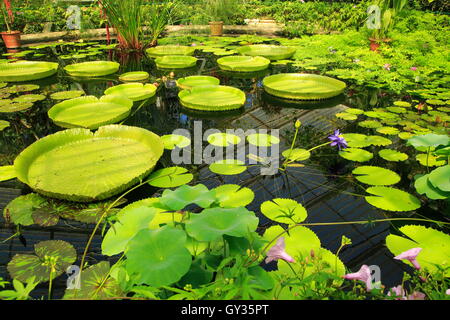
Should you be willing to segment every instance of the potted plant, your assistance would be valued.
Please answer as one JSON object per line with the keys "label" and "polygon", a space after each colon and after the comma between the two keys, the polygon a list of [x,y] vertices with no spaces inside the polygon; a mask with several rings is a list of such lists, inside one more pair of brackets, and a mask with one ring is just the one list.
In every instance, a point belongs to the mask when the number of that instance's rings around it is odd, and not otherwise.
{"label": "potted plant", "polygon": [[211,36],[223,36],[223,27],[224,23],[228,22],[230,17],[234,14],[234,10],[236,9],[237,1],[235,0],[205,0],[204,6],[205,10],[205,13],[208,18],[211,31]]}
{"label": "potted plant", "polygon": [[6,47],[9,49],[19,48],[21,45],[20,36],[21,38],[21,32],[19,31],[15,31],[11,30],[14,20],[14,19],[13,15],[9,6],[9,2],[6,2],[2,1],[1,5],[2,13],[7,30],[6,32],[0,32],[1,35]]}

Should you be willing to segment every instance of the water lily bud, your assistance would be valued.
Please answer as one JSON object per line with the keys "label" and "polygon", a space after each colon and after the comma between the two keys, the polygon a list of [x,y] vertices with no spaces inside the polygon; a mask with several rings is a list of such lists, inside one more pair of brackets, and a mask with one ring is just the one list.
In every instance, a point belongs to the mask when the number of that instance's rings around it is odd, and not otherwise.
{"label": "water lily bud", "polygon": [[298,120],[296,120],[295,124],[295,128],[299,128],[301,126],[301,122]]}
{"label": "water lily bud", "polygon": [[176,77],[175,76],[175,73],[173,72],[172,72],[168,75],[172,78]]}
{"label": "water lily bud", "polygon": [[311,258],[314,258],[315,257],[315,253],[313,249],[311,249],[310,254]]}

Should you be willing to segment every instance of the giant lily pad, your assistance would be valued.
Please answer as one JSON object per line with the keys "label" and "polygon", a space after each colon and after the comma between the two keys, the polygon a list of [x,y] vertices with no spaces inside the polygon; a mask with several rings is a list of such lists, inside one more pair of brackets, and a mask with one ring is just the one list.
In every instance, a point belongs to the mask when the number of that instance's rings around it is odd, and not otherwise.
{"label": "giant lily pad", "polygon": [[182,89],[192,89],[190,88],[201,86],[218,85],[220,84],[220,80],[218,78],[210,76],[189,76],[187,77],[178,79],[177,82],[178,87]]}
{"label": "giant lily pad", "polygon": [[143,229],[137,235],[130,240],[128,244],[126,266],[128,274],[135,276],[136,283],[141,284],[145,284],[157,287],[171,284],[176,282],[189,271],[192,261],[191,253],[185,247],[187,238],[185,232],[181,230],[172,228],[166,226],[160,229],[154,230]]}
{"label": "giant lily pad", "polygon": [[29,277],[36,276],[35,280],[39,282],[44,282],[50,279],[51,270],[53,269],[51,278],[53,279],[65,272],[68,266],[72,265],[76,259],[76,251],[71,244],[60,240],[51,240],[40,242],[35,245],[35,254],[16,254],[8,264],[7,268],[12,278],[16,279],[25,283]]}
{"label": "giant lily pad", "polygon": [[262,57],[237,56],[236,56],[227,56],[229,57],[224,57],[217,60],[218,66],[219,64],[220,69],[227,71],[244,72],[253,72],[260,71],[264,70],[268,68],[270,64],[270,60]]}
{"label": "giant lily pad", "polygon": [[4,63],[0,64],[0,81],[14,82],[18,82],[35,80],[45,78],[54,75],[57,71],[58,67],[58,63],[35,61],[19,61],[14,63]]}
{"label": "giant lily pad", "polygon": [[357,180],[366,184],[383,186],[386,185],[392,185],[398,183],[400,180],[400,176],[396,173],[390,170],[384,168],[373,166],[362,166],[355,168],[352,172]]}
{"label": "giant lily pad", "polygon": [[367,202],[376,207],[380,208],[384,210],[393,211],[409,211],[418,209],[421,205],[420,200],[408,193],[404,191],[398,189],[387,187],[377,186],[366,189],[366,193],[367,192],[375,196],[366,196],[365,198]]}
{"label": "giant lily pad", "polygon": [[196,49],[195,47],[181,46],[171,45],[168,45],[164,46],[159,46],[147,49],[146,52],[150,57],[175,56],[192,56],[194,53]]}
{"label": "giant lily pad", "polygon": [[118,122],[126,118],[130,113],[131,109],[133,106],[133,102],[127,98],[119,95],[107,95],[109,96],[104,96],[99,99],[94,96],[85,96],[73,99],[63,101],[53,106],[48,112],[48,116],[58,125],[65,128],[83,128],[96,129],[101,126]]}
{"label": "giant lily pad", "polygon": [[190,90],[183,90],[178,94],[182,105],[187,108],[205,111],[221,111],[239,109],[245,104],[246,96],[244,92],[239,89],[233,87],[216,85],[218,86],[209,86],[195,87]]}
{"label": "giant lily pad", "polygon": [[17,176],[15,170],[14,166],[1,166],[0,169],[0,181],[6,181],[14,178]]}
{"label": "giant lily pad", "polygon": [[343,82],[329,77],[312,74],[290,73],[292,74],[278,74],[266,77],[263,81],[264,89],[270,94],[278,97],[299,100],[314,100],[330,98],[338,95],[342,93],[347,85]]}
{"label": "giant lily pad", "polygon": [[190,68],[195,67],[198,59],[194,57],[189,56],[175,55],[171,55],[169,56],[163,56],[155,59],[155,62],[158,68],[165,69],[183,69]]}
{"label": "giant lily pad", "polygon": [[346,148],[346,149],[339,151],[339,155],[343,158],[348,160],[360,162],[366,162],[372,159],[374,155],[370,152],[363,149],[355,148]]}
{"label": "giant lily pad", "polygon": [[48,136],[37,141],[23,151],[16,159],[14,165],[19,179],[37,191],[49,196],[68,200],[85,202],[105,199],[126,189],[133,185],[150,172],[163,153],[163,144],[159,136],[151,132],[141,128],[118,125],[110,125],[99,128],[97,132],[93,133],[87,129],[69,129]]}
{"label": "giant lily pad", "polygon": [[69,75],[76,77],[95,77],[109,75],[117,72],[120,68],[120,64],[116,62],[108,61],[88,61],[90,62],[85,62],[69,65],[64,68]]}
{"label": "giant lily pad", "polygon": [[245,46],[237,48],[236,51],[243,55],[254,56],[259,56],[264,57],[271,60],[282,60],[291,58],[296,52],[296,48],[292,47],[281,46],[271,45],[248,45],[250,46]]}
{"label": "giant lily pad", "polygon": [[416,259],[421,267],[431,273],[438,271],[438,268],[447,268],[446,275],[448,278],[450,275],[450,269],[448,268],[450,265],[450,236],[437,230],[417,225],[407,225],[399,228],[399,231],[409,238],[407,238],[395,235],[388,235],[386,238],[386,244],[390,251],[396,256],[405,251],[415,248],[422,248]]}
{"label": "giant lily pad", "polygon": [[125,82],[129,82],[142,81],[148,79],[150,76],[148,72],[142,71],[138,71],[134,72],[129,72],[122,74],[119,76],[119,80]]}
{"label": "giant lily pad", "polygon": [[105,95],[114,95],[123,96],[133,101],[139,101],[148,99],[152,97],[156,94],[157,89],[155,85],[151,84],[133,83],[129,83],[127,84],[123,84],[115,86],[109,88],[105,91]]}

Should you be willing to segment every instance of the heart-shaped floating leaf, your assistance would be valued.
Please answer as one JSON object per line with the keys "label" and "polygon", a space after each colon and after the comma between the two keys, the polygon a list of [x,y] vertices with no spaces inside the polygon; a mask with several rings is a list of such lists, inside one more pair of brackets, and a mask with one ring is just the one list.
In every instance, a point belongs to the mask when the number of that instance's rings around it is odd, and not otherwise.
{"label": "heart-shaped floating leaf", "polygon": [[446,164],[446,160],[439,160],[439,157],[433,156],[435,155],[422,153],[416,155],[416,159],[421,165],[429,167],[442,166]]}
{"label": "heart-shaped floating leaf", "polygon": [[240,207],[241,208],[212,208],[204,210],[199,214],[193,214],[190,219],[186,224],[186,230],[190,236],[200,241],[214,241],[225,235],[237,237],[243,237],[256,230],[259,220],[254,214],[254,213],[244,208]]}
{"label": "heart-shaped floating leaf", "polygon": [[371,145],[378,146],[386,146],[392,144],[392,142],[390,139],[377,135],[367,136],[367,140]]}
{"label": "heart-shaped floating leaf", "polygon": [[226,184],[213,189],[215,191],[216,197],[221,207],[226,207],[230,208],[239,207],[243,207],[251,203],[255,196],[252,190],[248,188],[237,185],[231,184]]}
{"label": "heart-shaped floating leaf", "polygon": [[376,196],[366,196],[365,198],[368,203],[374,206],[384,210],[391,211],[409,211],[418,209],[421,205],[420,200],[408,193],[404,191],[394,188],[377,186],[366,189],[366,193],[367,192]]}
{"label": "heart-shaped floating leaf", "polygon": [[364,112],[363,110],[355,108],[349,108],[345,110],[348,114],[349,113],[357,115],[363,114]]}
{"label": "heart-shaped floating leaf", "polygon": [[259,133],[255,133],[257,134],[252,134],[248,136],[247,137],[247,141],[251,144],[260,147],[269,147],[280,142],[279,138],[272,135]]}
{"label": "heart-shaped floating leaf", "polygon": [[342,134],[342,135],[346,141],[349,147],[354,148],[362,148],[367,147],[371,145],[370,141],[368,141],[368,136],[363,134],[351,133],[344,133],[346,134]]}
{"label": "heart-shaped floating leaf", "polygon": [[435,187],[429,180],[429,174],[425,175],[419,175],[415,177],[415,182],[414,187],[415,185],[416,191],[420,194],[425,194],[428,198],[436,200],[439,199],[445,199],[450,198],[450,192],[446,192],[441,190],[440,189]]}
{"label": "heart-shaped floating leaf", "polygon": [[165,135],[161,137],[162,140],[164,144],[164,148],[168,150],[172,150],[176,148],[174,147],[183,148],[188,146],[191,144],[191,140],[188,138],[184,136],[175,134],[171,134],[169,135]]}
{"label": "heart-shaped floating leaf", "polygon": [[428,179],[435,187],[440,189],[441,190],[446,192],[450,192],[450,165],[447,165],[436,169],[431,172]]}
{"label": "heart-shaped floating leaf", "polygon": [[358,117],[357,115],[345,112],[341,112],[343,113],[336,113],[335,116],[340,119],[348,121],[356,120]]}
{"label": "heart-shaped floating leaf", "polygon": [[400,132],[399,131],[397,128],[393,127],[381,127],[376,129],[377,132],[388,135],[396,135]]}
{"label": "heart-shaped floating leaf", "polygon": [[393,103],[395,106],[402,107],[411,107],[411,103],[404,101],[396,101]]}
{"label": "heart-shaped floating leaf", "polygon": [[398,162],[399,161],[404,161],[408,159],[408,155],[404,153],[400,152],[396,150],[390,149],[383,149],[379,151],[379,156],[384,159],[388,161]]}
{"label": "heart-shaped floating leaf", "polygon": [[9,122],[4,120],[0,120],[0,131],[2,131],[9,127]]}
{"label": "heart-shaped floating leaf", "polygon": [[400,180],[400,176],[396,173],[390,170],[384,168],[373,166],[362,166],[355,168],[352,172],[357,180],[366,184],[373,185],[381,185],[379,186],[388,185],[392,185],[398,183]]}
{"label": "heart-shaped floating leaf", "polygon": [[431,273],[438,271],[438,267],[443,268],[447,267],[446,276],[450,276],[450,248],[450,236],[437,230],[417,225],[407,225],[399,228],[399,231],[411,239],[395,235],[388,235],[386,238],[386,244],[390,251],[396,256],[403,252],[404,252],[413,248],[422,248],[416,259],[421,267]]}
{"label": "heart-shaped floating leaf", "polygon": [[6,181],[14,178],[17,176],[15,171],[14,166],[1,166],[0,169],[0,181]]}
{"label": "heart-shaped floating leaf", "polygon": [[180,186],[188,183],[192,181],[193,175],[189,173],[187,169],[180,167],[168,167],[159,170],[151,174],[148,178],[149,184],[155,187],[164,188],[172,188]]}
{"label": "heart-shaped floating leaf", "polygon": [[5,208],[3,212],[4,217],[12,222],[17,225],[27,226],[32,225],[35,223],[32,217],[33,211],[39,208],[46,203],[46,199],[35,193],[31,193],[26,195],[18,197],[11,201]]}
{"label": "heart-shaped floating leaf", "polygon": [[166,207],[172,210],[177,211],[181,210],[190,204],[196,204],[203,208],[207,208],[216,201],[215,194],[213,190],[210,191],[207,187],[202,184],[199,184],[195,186],[190,186],[184,185],[173,191],[171,190],[165,190],[160,198],[160,202]]}
{"label": "heart-shaped floating leaf", "polygon": [[287,224],[296,224],[301,222],[305,220],[307,216],[307,212],[305,208],[295,200],[289,199],[276,198],[266,202],[262,203],[261,207],[261,211],[265,216],[274,221]]}
{"label": "heart-shaped floating leaf", "polygon": [[129,275],[134,277],[137,284],[145,284],[157,287],[173,284],[179,280],[189,271],[192,261],[191,253],[185,248],[186,240],[186,233],[182,230],[171,228],[167,226],[157,230],[141,230],[134,238],[129,241],[126,257],[127,257],[126,268]]}
{"label": "heart-shaped floating leaf", "polygon": [[226,159],[224,160],[220,160],[210,165],[209,168],[211,171],[217,174],[226,175],[232,175],[239,174],[243,172],[247,169],[243,161],[232,159]]}
{"label": "heart-shaped floating leaf", "polygon": [[[77,300],[99,300],[123,296],[124,294],[116,280],[112,277],[109,276],[110,272],[110,265],[108,261],[102,261],[83,270],[79,276],[79,289],[74,288],[72,289],[66,289],[63,299],[68,300],[76,299]],[[76,278],[74,278],[74,284],[76,284]]]}
{"label": "heart-shaped floating leaf", "polygon": [[403,140],[407,140],[414,136],[414,134],[410,132],[400,132],[398,135],[399,138]]}
{"label": "heart-shaped floating leaf", "polygon": [[76,251],[72,245],[64,241],[58,240],[41,241],[35,245],[35,254],[16,254],[8,264],[7,268],[12,278],[16,279],[22,282],[26,282],[30,277],[35,276],[37,282],[44,282],[49,280],[51,271],[53,269],[52,276],[52,280],[65,272],[67,268],[75,262],[77,256]]}
{"label": "heart-shaped floating leaf", "polygon": [[358,123],[359,126],[366,128],[373,128],[373,129],[377,128],[382,127],[382,125],[379,121],[373,120],[366,120]]}
{"label": "heart-shaped floating leaf", "polygon": [[301,161],[309,159],[311,155],[310,151],[309,151],[305,149],[295,148],[293,149],[288,149],[282,152],[282,155],[289,161]]}
{"label": "heart-shaped floating leaf", "polygon": [[339,155],[343,158],[348,160],[360,162],[365,162],[370,160],[373,158],[373,154],[370,152],[362,149],[356,148],[346,148],[346,149],[339,151]]}
{"label": "heart-shaped floating leaf", "polygon": [[51,98],[55,100],[64,100],[73,99],[82,96],[84,93],[84,91],[79,90],[75,90],[73,91],[63,91],[54,93],[50,95],[50,99]]}
{"label": "heart-shaped floating leaf", "polygon": [[128,243],[140,230],[149,228],[149,224],[156,214],[156,209],[147,206],[139,202],[137,203],[133,203],[122,209],[118,215],[119,219],[108,231],[105,236],[102,243],[102,254],[111,256],[123,252],[126,248]]}
{"label": "heart-shaped floating leaf", "polygon": [[226,147],[239,144],[241,142],[241,138],[238,136],[234,134],[224,133],[215,133],[208,136],[207,141],[212,145],[220,147]]}
{"label": "heart-shaped floating leaf", "polygon": [[440,145],[444,145],[445,146],[449,144],[450,143],[450,139],[448,135],[440,135],[431,133],[429,134],[415,136],[409,139],[408,140],[407,144],[412,146],[416,148],[419,147],[436,147]]}

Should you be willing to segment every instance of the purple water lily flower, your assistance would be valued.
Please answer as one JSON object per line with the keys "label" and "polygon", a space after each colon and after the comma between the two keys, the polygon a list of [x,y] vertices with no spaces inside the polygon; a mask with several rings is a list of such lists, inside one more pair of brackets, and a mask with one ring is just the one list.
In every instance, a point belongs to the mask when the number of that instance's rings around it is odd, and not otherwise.
{"label": "purple water lily flower", "polygon": [[338,148],[339,150],[344,149],[348,147],[348,145],[345,139],[341,134],[339,129],[338,129],[334,131],[334,134],[330,135],[328,138],[331,142],[330,146],[338,146]]}
{"label": "purple water lily flower", "polygon": [[410,262],[411,262],[415,269],[420,270],[421,267],[416,259],[422,248],[413,248],[411,249],[401,253],[395,257],[394,258],[394,259],[399,260],[407,260]]}
{"label": "purple water lily flower", "polygon": [[371,291],[372,287],[372,281],[371,272],[370,268],[366,265],[362,265],[359,271],[355,273],[352,273],[344,275],[344,279],[353,280],[359,280],[365,282],[367,291]]}
{"label": "purple water lily flower", "polygon": [[295,261],[290,255],[286,253],[285,248],[285,246],[284,237],[280,237],[277,241],[275,245],[271,247],[267,253],[267,258],[266,256],[265,262],[267,263],[281,259],[291,263],[294,263]]}

